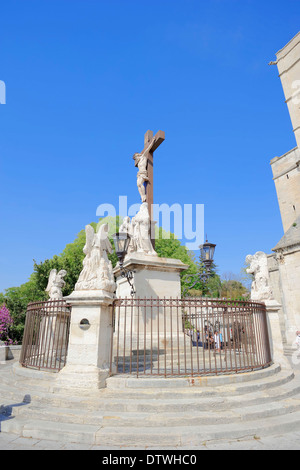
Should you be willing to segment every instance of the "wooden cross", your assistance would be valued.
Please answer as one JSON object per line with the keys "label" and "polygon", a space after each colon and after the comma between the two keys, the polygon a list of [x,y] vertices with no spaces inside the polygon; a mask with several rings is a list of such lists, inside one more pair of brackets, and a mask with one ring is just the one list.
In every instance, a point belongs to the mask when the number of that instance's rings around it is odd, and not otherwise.
{"label": "wooden cross", "polygon": [[146,151],[149,146],[150,142],[153,141],[151,146],[147,152],[148,156],[147,161],[147,167],[148,177],[149,181],[146,183],[146,201],[148,205],[149,212],[151,224],[151,239],[153,247],[155,247],[155,223],[153,219],[153,183],[154,179],[153,170],[154,163],[153,156],[154,151],[158,148],[165,139],[165,132],[159,130],[154,137],[152,131],[148,130],[144,137],[144,148],[142,154]]}

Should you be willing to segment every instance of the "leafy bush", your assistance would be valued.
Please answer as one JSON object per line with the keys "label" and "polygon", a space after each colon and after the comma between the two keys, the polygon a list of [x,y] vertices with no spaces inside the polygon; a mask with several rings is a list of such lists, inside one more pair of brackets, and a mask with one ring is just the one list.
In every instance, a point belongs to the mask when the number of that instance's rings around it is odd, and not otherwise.
{"label": "leafy bush", "polygon": [[13,340],[9,337],[9,331],[11,327],[13,324],[13,320],[8,309],[4,304],[0,308],[0,341],[4,342],[6,345],[13,344]]}

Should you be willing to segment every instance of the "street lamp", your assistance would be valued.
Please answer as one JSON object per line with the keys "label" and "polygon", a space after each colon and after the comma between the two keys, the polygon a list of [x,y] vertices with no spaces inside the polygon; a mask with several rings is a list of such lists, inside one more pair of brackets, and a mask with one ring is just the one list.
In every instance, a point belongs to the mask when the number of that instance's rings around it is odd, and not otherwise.
{"label": "street lamp", "polygon": [[124,266],[124,259],[127,253],[130,242],[131,236],[126,232],[118,232],[112,236],[114,242],[116,253],[119,263],[120,268],[121,276],[126,278],[131,288],[131,295],[135,295],[134,287],[132,282],[133,278],[133,271],[127,270]]}
{"label": "street lamp", "polygon": [[184,280],[185,282],[190,284],[185,288],[183,292],[183,296],[185,296],[188,290],[192,289],[197,283],[202,282],[206,284],[208,280],[211,275],[211,268],[213,261],[216,244],[209,243],[207,239],[206,242],[199,246],[200,250],[200,261],[203,268],[195,274],[188,275]]}
{"label": "street lamp", "polygon": [[208,239],[204,244],[200,245],[200,258],[202,263],[204,264],[207,271],[209,274],[211,266],[213,262],[214,254],[216,245],[208,242]]}

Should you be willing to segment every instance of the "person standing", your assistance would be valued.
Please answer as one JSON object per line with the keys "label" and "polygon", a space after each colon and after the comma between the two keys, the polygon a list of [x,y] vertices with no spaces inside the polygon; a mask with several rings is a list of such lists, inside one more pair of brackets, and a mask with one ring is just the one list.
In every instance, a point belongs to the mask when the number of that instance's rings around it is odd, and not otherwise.
{"label": "person standing", "polygon": [[218,331],[215,331],[214,333],[214,337],[215,349],[217,352],[220,352],[220,336]]}

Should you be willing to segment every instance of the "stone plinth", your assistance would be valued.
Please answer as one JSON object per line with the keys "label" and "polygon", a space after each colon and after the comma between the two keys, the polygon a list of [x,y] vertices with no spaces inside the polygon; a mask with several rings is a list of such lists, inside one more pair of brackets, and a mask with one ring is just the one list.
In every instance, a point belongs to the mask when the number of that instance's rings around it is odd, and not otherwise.
{"label": "stone plinth", "polygon": [[6,362],[7,354],[7,349],[8,349],[6,345],[5,346],[4,342],[0,341],[0,364],[4,364]]}
{"label": "stone plinth", "polygon": [[278,363],[285,367],[289,368],[288,362],[284,354],[283,340],[280,326],[279,313],[281,309],[281,305],[275,300],[268,300],[264,302],[266,306],[269,334],[271,353],[272,359],[274,363]]}
{"label": "stone plinth", "polygon": [[[151,308],[150,303],[145,307],[136,305],[131,308],[120,306],[116,312],[116,321],[115,342],[118,338],[120,344],[126,344],[126,347],[132,346],[132,349],[136,349],[139,336],[145,338],[146,349],[151,346],[167,350],[172,344],[183,343],[182,325],[179,326],[180,333],[178,333],[176,311],[166,307],[160,307],[159,311],[155,310],[155,307]],[[140,253],[134,253],[125,259],[124,266],[127,270],[133,271],[133,283],[135,291],[134,299],[181,298],[181,290],[180,273],[189,267],[177,259],[161,258],[157,256],[147,255]],[[126,279],[121,276],[119,265],[113,270],[117,280],[117,298],[130,298],[131,294],[131,288]]]}
{"label": "stone plinth", "polygon": [[[133,253],[125,258],[124,267],[128,270],[133,271],[133,282],[136,293],[135,296],[142,298],[160,298],[181,297],[181,292],[180,273],[189,267],[177,259],[165,258],[161,258],[157,256],[142,254],[144,253]],[[131,289],[126,279],[121,277],[119,265],[113,270],[117,280],[117,297],[120,298],[130,297],[130,293]]]}
{"label": "stone plinth", "polygon": [[101,388],[105,386],[105,381],[109,374],[111,346],[112,326],[112,306],[114,295],[104,291],[74,291],[70,296],[65,299],[72,307],[67,364],[59,374],[58,382],[63,386],[68,386],[76,388]]}

